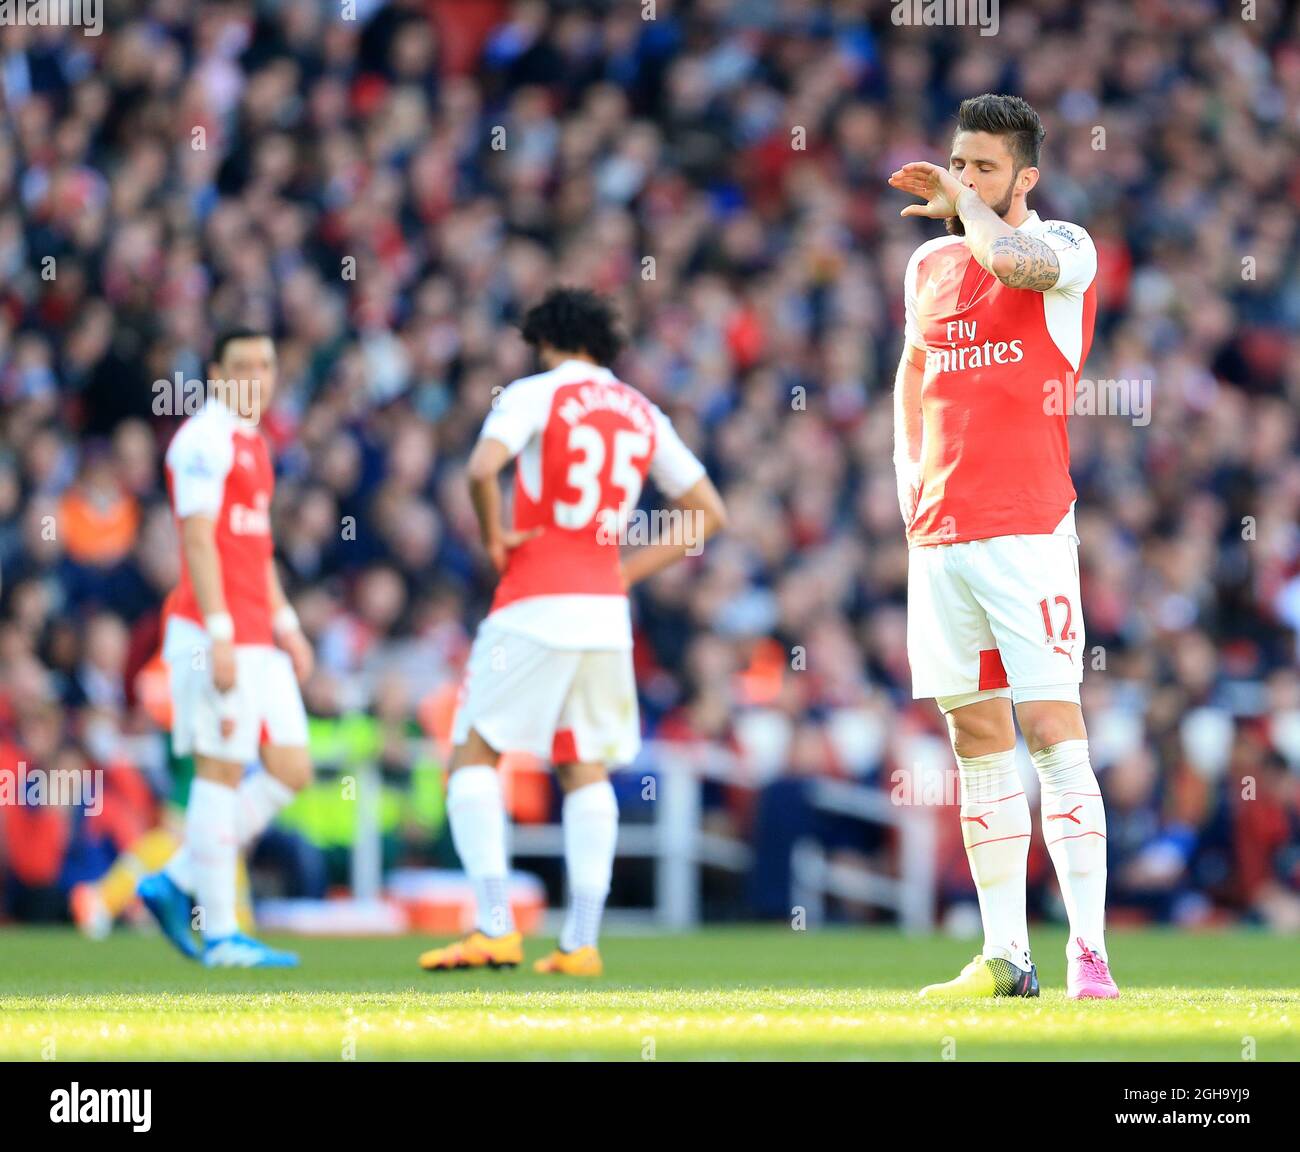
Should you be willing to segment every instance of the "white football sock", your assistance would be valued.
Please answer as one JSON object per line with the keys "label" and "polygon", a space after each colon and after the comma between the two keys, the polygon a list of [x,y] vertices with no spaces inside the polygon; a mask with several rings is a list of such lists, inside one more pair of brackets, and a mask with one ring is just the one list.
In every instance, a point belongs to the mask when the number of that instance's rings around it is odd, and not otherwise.
{"label": "white football sock", "polygon": [[238,802],[236,820],[239,846],[246,848],[263,833],[275,817],[294,797],[295,792],[264,769],[244,778],[237,791]]}
{"label": "white football sock", "polygon": [[607,779],[584,786],[566,795],[563,802],[562,819],[570,902],[559,943],[565,952],[597,945],[601,920],[610,885],[618,831],[618,807],[613,787]]}
{"label": "white football sock", "polygon": [[478,930],[489,936],[500,936],[515,931],[515,926],[508,891],[505,839],[506,819],[498,773],[492,767],[477,765],[462,768],[452,773],[448,787],[447,810],[454,845],[464,868],[474,887],[476,899],[476,923]]}
{"label": "white football sock", "polygon": [[186,839],[194,881],[194,896],[202,917],[202,932],[206,939],[213,940],[236,933],[238,929],[236,914],[236,879],[238,850],[236,834],[236,816],[237,800],[235,789],[203,778],[197,778],[192,782],[186,817]]}
{"label": "white football sock", "polygon": [[985,958],[1003,957],[1027,972],[1031,966],[1026,910],[1027,861],[1031,830],[1030,811],[1015,763],[1015,748],[978,757],[957,756],[961,786],[961,826],[968,859],[977,890],[985,938],[983,953]]}
{"label": "white football sock", "polygon": [[191,896],[194,894],[194,876],[192,862],[188,844],[183,842],[169,859],[162,870],[182,891]]}
{"label": "white football sock", "polygon": [[[261,835],[281,809],[293,799],[295,792],[264,770],[244,778],[237,791],[236,836],[240,847],[247,847]],[[195,890],[194,870],[188,844],[183,843],[168,861],[163,870],[183,892],[193,895]]]}
{"label": "white football sock", "polygon": [[1105,960],[1104,921],[1107,868],[1105,811],[1099,785],[1090,763],[1087,739],[1063,741],[1034,753],[1032,758],[1040,780],[1041,810],[1044,839],[1055,868],[1071,928],[1066,956],[1076,955],[1075,937],[1081,937],[1088,948],[1097,951]]}

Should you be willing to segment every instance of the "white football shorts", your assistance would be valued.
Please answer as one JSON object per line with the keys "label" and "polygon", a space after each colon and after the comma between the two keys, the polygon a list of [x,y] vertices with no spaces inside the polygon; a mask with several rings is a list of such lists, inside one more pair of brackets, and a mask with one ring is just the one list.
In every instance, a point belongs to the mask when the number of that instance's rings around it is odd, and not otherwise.
{"label": "white football shorts", "polygon": [[640,750],[640,723],[631,650],[560,649],[498,626],[490,617],[481,624],[471,650],[453,727],[453,743],[459,745],[474,729],[494,750],[528,752],[554,763],[591,762],[614,766],[629,764]]}
{"label": "white football shorts", "polygon": [[[1020,700],[1068,698],[1076,700],[1083,673],[1085,634],[1081,608],[1077,542],[1071,534],[1006,536],[909,550],[907,640],[914,698],[951,697],[987,692]],[[1052,688],[1063,688],[1059,696],[1042,694]]]}
{"label": "white football shorts", "polygon": [[[308,744],[307,716],[289,655],[274,646],[236,645],[236,685],[229,693],[219,694],[212,685],[207,631],[187,620],[172,618],[168,623],[162,658],[168,665],[172,702],[173,749],[179,756],[194,753],[223,760],[247,764],[257,758],[260,745],[304,747]],[[229,722],[227,734],[222,733],[223,720]]]}

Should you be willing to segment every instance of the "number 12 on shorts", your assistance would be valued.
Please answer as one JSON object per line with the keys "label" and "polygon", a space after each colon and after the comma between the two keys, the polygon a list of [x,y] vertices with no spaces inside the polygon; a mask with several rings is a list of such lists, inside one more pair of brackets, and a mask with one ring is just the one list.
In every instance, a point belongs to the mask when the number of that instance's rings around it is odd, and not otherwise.
{"label": "number 12 on shorts", "polygon": [[[1069,597],[1062,595],[1058,595],[1054,598],[1053,605],[1064,608],[1064,620],[1059,636],[1059,640],[1064,643],[1072,642],[1077,639],[1077,635],[1072,629],[1072,609]],[[1048,642],[1055,642],[1058,638],[1053,631],[1052,611],[1047,597],[1038,601]]]}

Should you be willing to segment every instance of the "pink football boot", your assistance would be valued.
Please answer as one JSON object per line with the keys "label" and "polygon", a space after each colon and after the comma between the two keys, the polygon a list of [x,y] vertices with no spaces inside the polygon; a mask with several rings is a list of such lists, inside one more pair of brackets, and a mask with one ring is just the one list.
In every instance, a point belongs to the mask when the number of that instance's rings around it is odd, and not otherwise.
{"label": "pink football boot", "polygon": [[1069,960],[1067,974],[1067,997],[1072,1000],[1085,999],[1118,999],[1119,991],[1109,971],[1107,964],[1096,951],[1088,949],[1082,938],[1075,938],[1081,953]]}

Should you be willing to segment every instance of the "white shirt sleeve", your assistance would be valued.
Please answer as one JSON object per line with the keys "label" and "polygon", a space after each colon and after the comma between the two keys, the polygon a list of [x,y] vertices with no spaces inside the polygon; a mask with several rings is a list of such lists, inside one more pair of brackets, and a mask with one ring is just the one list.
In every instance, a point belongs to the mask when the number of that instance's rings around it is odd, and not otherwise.
{"label": "white shirt sleeve", "polygon": [[1056,253],[1060,267],[1057,283],[1048,291],[1069,296],[1082,296],[1095,278],[1097,271],[1097,255],[1094,243],[1085,229],[1069,222],[1052,220],[1045,222],[1045,226],[1035,233],[1036,237],[1045,243]]}
{"label": "white shirt sleeve", "polygon": [[175,514],[180,520],[193,514],[217,518],[222,507],[226,479],[233,462],[233,439],[227,430],[197,425],[191,420],[177,433],[168,449],[166,459],[171,472]]}
{"label": "white shirt sleeve", "polygon": [[924,349],[926,345],[919,326],[916,284],[922,248],[918,248],[909,260],[905,274],[904,291],[905,315],[905,341],[909,345]]}
{"label": "white shirt sleeve", "polygon": [[685,444],[676,431],[668,417],[656,406],[651,406],[656,432],[654,453],[650,463],[650,473],[656,485],[668,499],[676,499],[706,475],[704,466]]}
{"label": "white shirt sleeve", "polygon": [[551,392],[539,377],[525,377],[511,383],[496,398],[480,432],[480,439],[490,438],[505,444],[513,457],[518,455],[529,441],[544,428],[549,411]]}

